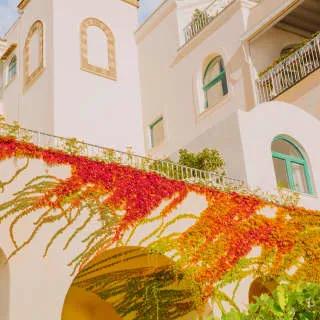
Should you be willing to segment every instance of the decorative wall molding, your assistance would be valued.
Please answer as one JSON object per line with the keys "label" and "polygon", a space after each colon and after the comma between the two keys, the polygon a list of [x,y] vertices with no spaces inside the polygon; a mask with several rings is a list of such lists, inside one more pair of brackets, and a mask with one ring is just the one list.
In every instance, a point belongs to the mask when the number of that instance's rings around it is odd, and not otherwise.
{"label": "decorative wall molding", "polygon": [[[81,24],[80,36],[81,38],[81,69],[88,72],[113,80],[117,80],[116,60],[115,39],[113,34],[111,30],[108,26],[98,19],[94,18],[86,18]],[[89,63],[88,52],[88,28],[93,26],[96,27],[103,31],[107,39],[108,45],[108,64],[105,68],[93,65]]]}
{"label": "decorative wall molding", "polygon": [[[28,33],[25,43],[23,54],[23,59],[24,65],[23,69],[24,83],[24,91],[26,90],[37,80],[44,70],[44,29],[42,21],[37,20],[31,27]],[[38,31],[39,35],[39,64],[37,68],[30,74],[30,45],[32,38]]]}

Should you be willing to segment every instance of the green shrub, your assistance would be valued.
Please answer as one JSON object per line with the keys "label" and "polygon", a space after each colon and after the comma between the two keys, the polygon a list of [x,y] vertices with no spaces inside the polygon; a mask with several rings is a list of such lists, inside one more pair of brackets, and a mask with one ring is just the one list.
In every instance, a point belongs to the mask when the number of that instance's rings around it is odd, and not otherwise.
{"label": "green shrub", "polygon": [[[193,177],[199,179],[208,179],[209,177],[206,172],[202,172],[196,171],[200,170],[214,173],[220,176],[225,175],[224,167],[225,163],[221,155],[217,150],[207,148],[202,151],[198,153],[193,153],[185,149],[179,149],[179,158],[177,162],[175,162],[169,159],[165,159],[165,162],[158,160],[154,161],[149,165],[149,169],[156,171],[170,177],[177,179],[181,179],[187,177],[191,178]],[[178,164],[185,167],[178,167],[173,165]],[[197,170],[191,170],[187,168],[197,169]]]}
{"label": "green shrub", "polygon": [[198,153],[193,153],[185,149],[179,149],[179,157],[178,164],[197,169],[206,171],[215,172],[222,174],[224,170],[225,163],[219,151],[212,149],[205,148],[205,149]]}
{"label": "green shrub", "polygon": [[278,286],[271,296],[265,295],[265,294],[256,299],[256,303],[250,305],[247,312],[243,313],[233,310],[229,313],[223,316],[222,320],[320,320],[320,287],[318,284],[308,283],[299,283],[292,285],[282,285]]}

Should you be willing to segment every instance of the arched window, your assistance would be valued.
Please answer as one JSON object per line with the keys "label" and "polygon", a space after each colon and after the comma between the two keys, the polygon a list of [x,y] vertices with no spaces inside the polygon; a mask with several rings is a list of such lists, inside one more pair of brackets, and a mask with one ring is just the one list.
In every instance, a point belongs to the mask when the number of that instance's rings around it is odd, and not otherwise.
{"label": "arched window", "polygon": [[24,54],[24,90],[28,89],[37,79],[42,73],[44,69],[44,30],[43,23],[38,19],[31,27],[29,31],[25,42],[24,51],[23,56]]}
{"label": "arched window", "polygon": [[7,83],[9,83],[15,78],[17,71],[17,59],[16,55],[14,55],[11,60],[8,66],[8,70]]}
{"label": "arched window", "polygon": [[203,82],[203,88],[205,95],[206,102],[205,103],[205,108],[211,107],[218,103],[222,97],[228,94],[228,89],[226,73],[224,66],[223,60],[221,56],[218,56],[211,60],[207,66],[204,73]]}
{"label": "arched window", "polygon": [[116,64],[115,41],[114,35],[109,27],[101,21],[95,18],[86,18],[81,24],[81,69],[83,70],[109,79],[116,80],[117,76]]}
{"label": "arched window", "polygon": [[302,152],[299,147],[288,138],[280,136],[275,138],[272,144],[272,154],[276,177],[278,186],[281,187],[290,189],[293,191],[312,194],[313,192],[313,185],[312,185],[310,173],[307,162]]}

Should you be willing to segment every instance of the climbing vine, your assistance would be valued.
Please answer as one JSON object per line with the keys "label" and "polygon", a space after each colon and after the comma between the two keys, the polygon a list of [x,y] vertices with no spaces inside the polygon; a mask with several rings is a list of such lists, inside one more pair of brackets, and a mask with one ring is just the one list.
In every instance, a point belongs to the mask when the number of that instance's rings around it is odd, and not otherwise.
{"label": "climbing vine", "polygon": [[[27,159],[25,163],[10,180],[0,182],[0,191],[4,191],[7,185],[15,180],[27,166],[31,159],[43,160],[48,166],[69,166],[72,170],[70,176],[64,180],[48,175],[35,177],[5,202],[0,204],[0,223],[10,219],[10,236],[14,249],[10,256],[10,259],[32,242],[37,233],[46,225],[61,222],[54,230],[46,244],[44,256],[48,254],[55,240],[68,230],[73,230],[65,243],[64,250],[70,245],[92,221],[97,221],[95,229],[83,239],[85,247],[70,263],[74,270],[83,272],[92,259],[108,249],[128,243],[140,226],[159,221],[158,226],[144,236],[139,245],[144,246],[152,253],[160,254],[170,257],[174,263],[169,269],[159,268],[139,278],[142,273],[137,270],[128,278],[130,283],[130,296],[126,296],[127,305],[118,301],[117,308],[125,315],[139,307],[141,296],[139,281],[149,288],[157,298],[158,312],[165,309],[163,303],[170,304],[172,313],[168,319],[175,319],[193,309],[201,308],[208,300],[225,301],[234,305],[234,297],[227,296],[221,289],[229,283],[238,283],[247,276],[260,277],[269,277],[280,281],[284,279],[288,281],[304,280],[314,282],[320,282],[320,212],[292,206],[281,206],[251,195],[244,195],[168,179],[151,172],[145,172],[113,162],[104,162],[51,149],[44,149],[23,141],[18,141],[12,137],[2,137],[0,141],[0,160],[15,158]],[[206,198],[207,206],[199,215],[191,212],[174,215],[176,209],[191,192]],[[29,236],[22,241],[18,241],[16,235],[16,226],[25,216],[34,217],[34,228]],[[98,282],[110,283],[99,294],[107,299],[116,287],[113,279],[95,279],[94,286],[99,286]],[[170,227],[183,220],[192,221],[191,226],[182,232],[169,232]],[[178,279],[187,290],[179,292],[180,298],[171,290],[164,289]],[[253,257],[251,253],[254,248],[260,248],[259,254]],[[272,218],[265,214],[265,209],[273,212]],[[151,215],[159,207],[163,208],[156,215]],[[297,269],[293,274],[287,271],[293,267]],[[85,286],[92,288],[92,278]],[[77,147],[72,143],[69,147],[76,151]],[[148,314],[148,309],[142,309],[144,313]],[[41,210],[41,216],[35,214]],[[118,279],[124,276],[118,273]],[[185,298],[192,296],[192,301]],[[82,218],[80,225],[76,224]],[[122,288],[128,289],[128,284]],[[154,299],[149,294],[148,299]]]}

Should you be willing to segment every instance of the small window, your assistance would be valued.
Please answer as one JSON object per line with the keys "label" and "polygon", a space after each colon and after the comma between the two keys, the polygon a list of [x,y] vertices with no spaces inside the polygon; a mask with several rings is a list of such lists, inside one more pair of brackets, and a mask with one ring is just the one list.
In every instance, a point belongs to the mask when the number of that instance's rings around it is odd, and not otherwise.
{"label": "small window", "polygon": [[299,148],[290,140],[287,138],[282,137],[278,137],[273,141],[272,146],[272,153],[275,172],[278,186],[281,187],[290,189],[297,192],[313,194],[313,186],[311,180],[310,173],[307,162]]}
{"label": "small window", "polygon": [[160,118],[152,124],[150,126],[150,133],[151,147],[156,147],[160,145],[164,140],[165,136],[164,135],[164,124],[163,117]]}
{"label": "small window", "polygon": [[228,94],[228,88],[226,74],[222,57],[219,56],[215,58],[208,64],[204,73],[203,84],[203,88],[205,96],[205,108],[211,107],[215,105],[220,101],[222,97]]}
{"label": "small window", "polygon": [[8,70],[7,83],[9,83],[16,77],[17,71],[17,59],[15,55],[14,55],[11,60],[8,66]]}

